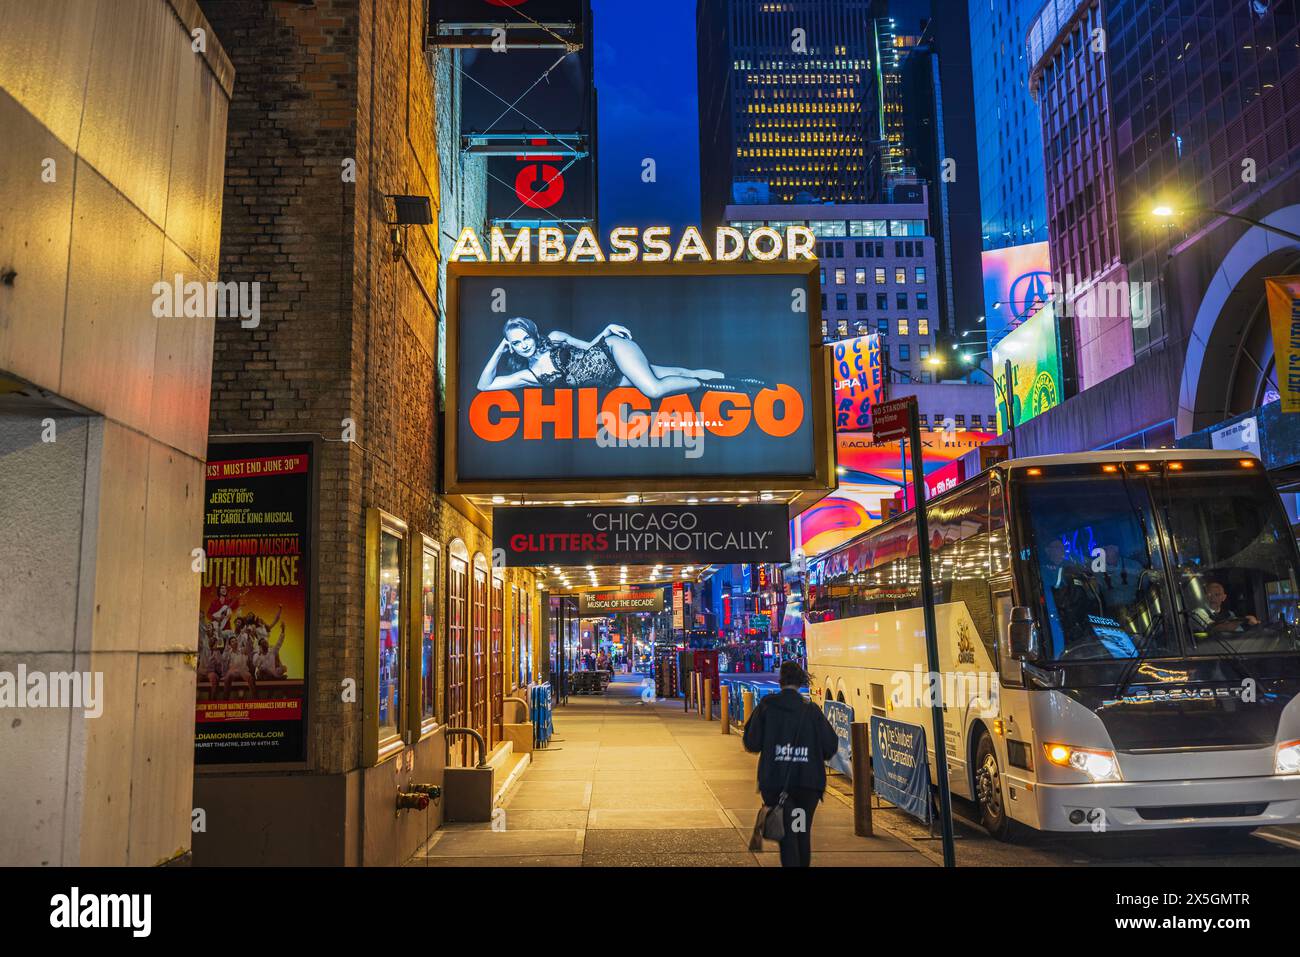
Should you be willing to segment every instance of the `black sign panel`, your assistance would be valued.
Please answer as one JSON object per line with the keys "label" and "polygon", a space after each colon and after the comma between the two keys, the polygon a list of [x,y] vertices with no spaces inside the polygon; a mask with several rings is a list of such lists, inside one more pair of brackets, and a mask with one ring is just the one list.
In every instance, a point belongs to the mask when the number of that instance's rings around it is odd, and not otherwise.
{"label": "black sign panel", "polygon": [[594,128],[594,97],[590,55],[585,49],[563,56],[556,50],[509,50],[502,52],[479,50],[465,51],[463,69],[467,77],[462,89],[462,133],[467,134],[535,134],[539,136],[567,133],[591,133]]}
{"label": "black sign panel", "polygon": [[556,153],[531,156],[527,158],[490,157],[487,164],[488,176],[487,216],[490,222],[513,221],[535,222],[588,221],[594,219],[595,207],[591,176],[592,163],[590,155],[575,159],[572,154]]}
{"label": "black sign panel", "polygon": [[729,506],[728,505],[685,506],[517,507],[495,509],[493,517],[494,556],[504,555],[505,566],[661,564],[670,565],[789,561],[790,551],[788,511],[784,505]]}
{"label": "black sign panel", "polygon": [[579,594],[579,614],[583,616],[592,616],[643,613],[658,613],[664,611],[663,588],[651,589],[622,589],[613,591],[583,592]]}
{"label": "black sign panel", "polygon": [[431,13],[435,23],[451,25],[478,24],[504,24],[508,28],[516,26],[533,27],[537,24],[549,25],[582,24],[584,0],[432,0]]}

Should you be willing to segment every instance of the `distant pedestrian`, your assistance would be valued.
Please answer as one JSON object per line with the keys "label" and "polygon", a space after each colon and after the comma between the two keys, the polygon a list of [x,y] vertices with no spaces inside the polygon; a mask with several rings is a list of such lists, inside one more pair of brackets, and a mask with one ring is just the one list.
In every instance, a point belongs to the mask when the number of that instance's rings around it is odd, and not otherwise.
{"label": "distant pedestrian", "polygon": [[811,859],[811,827],[816,806],[822,799],[826,785],[824,762],[834,755],[839,747],[837,735],[820,708],[805,699],[799,689],[807,683],[807,676],[797,662],[787,660],[779,670],[780,692],[763,697],[743,729],[743,744],[747,751],[759,754],[758,785],[765,807],[781,809],[785,833],[779,844],[781,866],[809,867]]}

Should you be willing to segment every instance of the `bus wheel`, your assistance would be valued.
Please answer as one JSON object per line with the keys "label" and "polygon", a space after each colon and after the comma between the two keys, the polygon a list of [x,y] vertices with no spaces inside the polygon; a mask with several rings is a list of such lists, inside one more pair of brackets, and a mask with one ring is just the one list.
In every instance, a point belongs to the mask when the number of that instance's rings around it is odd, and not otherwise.
{"label": "bus wheel", "polygon": [[982,824],[993,838],[1004,841],[1009,839],[1011,823],[1004,804],[1000,768],[992,739],[988,734],[983,734],[977,747],[975,765],[975,790]]}

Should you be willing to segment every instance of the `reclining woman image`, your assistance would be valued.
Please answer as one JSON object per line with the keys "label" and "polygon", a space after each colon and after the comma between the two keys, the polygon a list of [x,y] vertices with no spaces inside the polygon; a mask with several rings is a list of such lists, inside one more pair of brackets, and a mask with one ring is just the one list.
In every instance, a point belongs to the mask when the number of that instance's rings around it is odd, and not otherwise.
{"label": "reclining woman image", "polygon": [[768,386],[759,379],[732,379],[715,370],[653,365],[626,327],[610,323],[591,341],[583,341],[561,331],[552,331],[543,338],[533,320],[516,316],[505,323],[501,341],[483,369],[477,384],[479,391],[508,390],[530,386],[562,384],[571,387],[635,387],[648,398],[655,399],[705,388],[716,391],[754,394]]}

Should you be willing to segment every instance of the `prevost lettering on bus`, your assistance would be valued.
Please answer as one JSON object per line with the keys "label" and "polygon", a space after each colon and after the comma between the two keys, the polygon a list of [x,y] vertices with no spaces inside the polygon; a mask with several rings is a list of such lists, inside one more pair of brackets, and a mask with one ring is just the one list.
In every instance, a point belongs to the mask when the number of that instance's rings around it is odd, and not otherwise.
{"label": "prevost lettering on bus", "polygon": [[783,505],[705,506],[611,506],[603,508],[547,507],[517,507],[496,509],[493,522],[493,550],[505,556],[506,567],[560,564],[702,564],[789,561],[789,529],[787,508]]}

